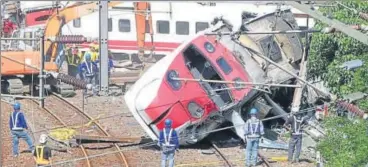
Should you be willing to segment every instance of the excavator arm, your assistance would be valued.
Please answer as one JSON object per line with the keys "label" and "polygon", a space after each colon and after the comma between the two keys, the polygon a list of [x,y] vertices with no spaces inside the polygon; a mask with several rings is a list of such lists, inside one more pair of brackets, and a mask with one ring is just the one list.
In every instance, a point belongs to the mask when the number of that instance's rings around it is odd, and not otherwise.
{"label": "excavator arm", "polygon": [[[87,3],[81,4],[79,3],[75,5],[67,7],[51,15],[46,24],[45,30],[44,31],[44,35],[46,39],[49,37],[55,37],[60,35],[63,25],[64,25],[73,20],[92,13],[98,10],[98,3],[96,2],[89,2],[91,3]],[[54,62],[56,58],[58,49],[58,43],[47,40],[45,43],[44,49],[45,51],[46,59],[52,61],[50,62]],[[109,8],[110,7],[115,6],[123,2],[117,2],[113,1],[108,3]]]}
{"label": "excavator arm", "polygon": [[[134,5],[136,22],[136,26],[138,51],[138,55],[142,61],[145,50],[149,50],[153,51],[154,48],[153,43],[153,33],[152,22],[151,7],[150,3],[146,2],[136,2]],[[145,38],[147,33],[149,33],[151,37],[151,48],[146,48],[145,45]]]}

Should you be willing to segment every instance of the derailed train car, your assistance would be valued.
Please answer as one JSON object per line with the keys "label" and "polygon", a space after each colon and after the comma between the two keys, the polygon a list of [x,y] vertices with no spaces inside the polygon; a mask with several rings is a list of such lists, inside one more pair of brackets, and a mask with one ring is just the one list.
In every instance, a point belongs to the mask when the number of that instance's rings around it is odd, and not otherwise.
{"label": "derailed train car", "polygon": [[[149,68],[141,77],[126,93],[124,98],[130,111],[138,122],[153,140],[157,140],[159,132],[164,126],[164,121],[169,118],[173,120],[173,126],[179,133],[181,145],[193,144],[207,136],[209,132],[215,129],[225,122],[229,121],[236,125],[234,129],[240,138],[244,139],[242,124],[246,122],[241,113],[242,109],[255,105],[265,93],[269,92],[269,88],[255,83],[284,83],[291,79],[285,72],[279,71],[256,57],[256,53],[276,58],[278,63],[288,67],[293,71],[297,71],[292,64],[301,59],[302,49],[300,36],[296,34],[277,34],[275,39],[267,35],[240,35],[239,40],[251,50],[237,43],[233,36],[228,35],[218,36],[205,34],[211,32],[231,32],[231,26],[219,22],[212,27],[199,33],[192,39],[182,44],[170,55],[165,57]],[[267,30],[271,22],[276,22],[276,30],[285,30],[298,29],[290,11],[281,11],[281,19],[273,13],[261,16],[244,23],[243,29],[251,31]],[[278,104],[272,103],[272,99],[266,99],[272,107]],[[275,48],[268,50],[271,46]]]}

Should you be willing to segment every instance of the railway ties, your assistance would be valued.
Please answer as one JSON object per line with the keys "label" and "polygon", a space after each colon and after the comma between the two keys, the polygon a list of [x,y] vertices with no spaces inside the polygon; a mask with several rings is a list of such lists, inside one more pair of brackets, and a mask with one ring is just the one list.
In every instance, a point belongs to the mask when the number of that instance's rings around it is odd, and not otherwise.
{"label": "railway ties", "polygon": [[[68,127],[73,126],[71,127],[81,126],[77,128],[77,133],[84,134],[88,133],[90,135],[99,136],[103,135],[108,137],[111,136],[107,131],[103,129],[99,123],[93,121],[93,118],[86,113],[81,111],[80,109],[58,95],[52,94],[46,99],[45,106],[45,110],[52,115],[58,120],[63,122],[63,125]],[[108,148],[104,147],[102,148],[100,143],[96,148],[95,143],[92,147],[88,144],[83,144],[79,146],[84,152],[88,166],[110,166],[113,164],[124,166],[129,166],[127,160],[125,156],[117,144],[112,144],[114,145],[111,149],[108,143]],[[118,153],[107,156],[91,158],[88,158],[88,156],[92,156],[96,154],[101,154],[101,147],[105,152],[114,151],[118,151]],[[86,128],[81,124],[91,123],[92,120],[92,128]],[[89,147],[91,149],[85,149]]]}

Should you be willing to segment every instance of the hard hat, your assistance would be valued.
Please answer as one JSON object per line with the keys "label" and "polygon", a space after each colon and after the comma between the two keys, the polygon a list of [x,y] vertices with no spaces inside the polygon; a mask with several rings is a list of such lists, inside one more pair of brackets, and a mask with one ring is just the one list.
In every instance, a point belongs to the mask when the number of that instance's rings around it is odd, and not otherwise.
{"label": "hard hat", "polygon": [[19,104],[21,103],[17,102],[13,105],[14,110],[20,110],[21,105]]}
{"label": "hard hat", "polygon": [[250,111],[251,116],[252,115],[257,114],[258,110],[256,108],[252,108]]}
{"label": "hard hat", "polygon": [[91,54],[87,52],[85,55],[85,60],[89,60],[87,61],[91,60]]}
{"label": "hard hat", "polygon": [[45,134],[41,134],[39,140],[40,143],[42,144],[46,143],[47,139],[48,136]]}
{"label": "hard hat", "polygon": [[171,127],[172,123],[172,120],[168,119],[166,119],[165,122],[165,126],[167,127]]}
{"label": "hard hat", "polygon": [[89,45],[90,49],[92,46],[94,49],[95,45],[94,43],[90,43]]}

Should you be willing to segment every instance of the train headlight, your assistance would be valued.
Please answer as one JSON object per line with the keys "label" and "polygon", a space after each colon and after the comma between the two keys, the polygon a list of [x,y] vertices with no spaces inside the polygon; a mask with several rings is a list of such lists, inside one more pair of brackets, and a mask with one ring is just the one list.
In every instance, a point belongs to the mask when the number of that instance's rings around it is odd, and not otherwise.
{"label": "train headlight", "polygon": [[179,78],[179,76],[178,72],[174,71],[176,70],[172,70],[168,72],[167,75],[167,80],[169,84],[172,88],[172,89],[177,90],[179,90],[181,87],[181,81],[177,80],[174,80],[174,78]]}
{"label": "train headlight", "polygon": [[194,102],[190,102],[187,107],[188,107],[188,109],[192,117],[196,118],[200,118],[202,117],[204,113],[204,109],[198,105],[198,104]]}
{"label": "train headlight", "polygon": [[237,78],[232,81],[236,82],[233,84],[237,91],[238,90],[244,89],[245,85],[241,83],[245,81],[241,80],[243,79]]}
{"label": "train headlight", "polygon": [[210,43],[209,42],[205,42],[204,46],[207,52],[208,50],[209,53],[213,53],[215,50],[214,46]]}

